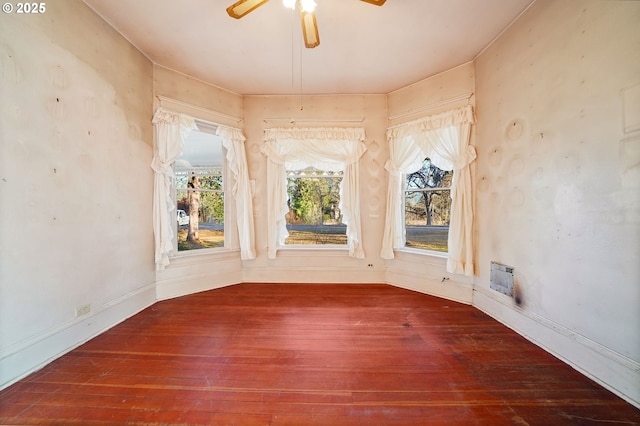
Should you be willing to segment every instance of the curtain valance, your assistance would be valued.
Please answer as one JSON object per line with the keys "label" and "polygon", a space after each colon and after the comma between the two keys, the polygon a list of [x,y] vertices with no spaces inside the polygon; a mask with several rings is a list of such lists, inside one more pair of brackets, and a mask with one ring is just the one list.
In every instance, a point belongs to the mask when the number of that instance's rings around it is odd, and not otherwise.
{"label": "curtain valance", "polygon": [[366,148],[363,142],[365,138],[364,129],[360,128],[300,128],[296,129],[265,129],[265,144],[261,150],[273,162],[284,165],[287,170],[298,170],[311,167],[327,171],[335,171],[344,170],[345,166],[359,161]]}
{"label": "curtain valance", "polygon": [[472,107],[468,104],[467,106],[437,114],[429,116],[392,127],[387,130],[387,138],[389,139],[418,134],[429,130],[446,128],[445,127],[467,123],[473,124],[475,120]]}
{"label": "curtain valance", "polygon": [[328,128],[272,128],[264,130],[264,141],[276,141],[291,140],[300,141],[307,140],[319,140],[323,141],[336,140],[340,140],[365,141],[365,132],[363,128],[347,128],[332,127]]}

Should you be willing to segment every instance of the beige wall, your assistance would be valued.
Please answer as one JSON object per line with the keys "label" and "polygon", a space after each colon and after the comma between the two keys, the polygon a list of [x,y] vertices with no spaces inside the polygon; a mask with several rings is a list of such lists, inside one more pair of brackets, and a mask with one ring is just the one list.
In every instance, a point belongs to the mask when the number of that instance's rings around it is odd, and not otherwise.
{"label": "beige wall", "polygon": [[[158,65],[153,65],[153,84],[154,99],[156,106],[162,104],[162,98],[166,98],[184,103],[183,112],[195,117],[234,127],[241,127],[241,121],[243,114],[243,101],[242,96],[183,74]],[[170,107],[174,109],[181,107],[175,104]]]}
{"label": "beige wall", "polygon": [[[38,15],[0,14],[0,56],[2,63],[0,78],[0,313],[0,387],[154,302],[153,238],[150,224],[152,175],[149,165],[152,158],[152,67],[149,61],[79,0],[46,3],[46,13]],[[76,317],[76,307],[91,305],[89,314]]]}
{"label": "beige wall", "polygon": [[[564,2],[540,0],[476,60],[477,112],[477,194],[478,264],[474,303],[602,382],[606,382],[629,399],[640,401],[640,206],[640,128],[638,124],[640,97],[640,2],[608,2],[594,1]],[[491,260],[514,266],[520,305],[489,288],[489,268]]]}
{"label": "beige wall", "polygon": [[474,102],[475,80],[474,63],[468,62],[452,69],[435,75],[393,92],[388,95],[388,107],[389,125],[391,126],[463,106]]}

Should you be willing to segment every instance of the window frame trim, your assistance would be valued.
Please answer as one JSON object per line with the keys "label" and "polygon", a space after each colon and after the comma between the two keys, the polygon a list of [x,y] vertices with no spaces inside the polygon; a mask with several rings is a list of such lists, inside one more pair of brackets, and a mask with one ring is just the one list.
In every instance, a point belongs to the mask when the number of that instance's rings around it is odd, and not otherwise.
{"label": "window frame trim", "polygon": [[[406,211],[406,192],[426,192],[448,190],[451,194],[451,184],[447,187],[429,188],[412,190],[414,189],[407,189],[407,175],[410,173],[402,173],[402,187],[401,191],[402,197],[405,201],[401,203],[401,214],[404,219],[403,222],[403,247],[392,249],[396,252],[412,253],[414,254],[431,256],[448,259],[449,252],[447,247],[447,251],[439,251],[427,249],[423,249],[407,246]],[[448,213],[451,217],[451,208]],[[451,173],[456,173],[453,169]],[[447,232],[447,238],[448,236],[448,231]]]}
{"label": "window frame trim", "polygon": [[[348,238],[344,244],[288,244],[285,242],[281,247],[281,249],[303,250],[306,249],[330,249],[339,250],[344,249],[348,250],[349,246]],[[339,171],[340,175],[334,176],[327,175],[327,170],[320,170],[324,173],[322,175],[308,176],[310,175],[289,176],[289,172],[294,172],[297,170],[290,170],[285,168],[285,174],[287,181],[291,178],[294,179],[302,178],[300,179],[329,178],[340,178],[339,193],[341,192],[344,179],[344,170]],[[285,219],[285,228],[289,225]],[[342,221],[340,223],[346,226]],[[345,231],[345,237],[346,235],[346,229]],[[288,188],[288,181],[287,186]]]}
{"label": "window frame trim", "polygon": [[[227,200],[234,197],[229,188],[228,181],[230,174],[227,159],[227,150],[220,139],[222,147],[222,156],[223,160],[222,165],[223,190],[204,190],[208,192],[222,192],[224,203],[224,238],[222,247],[215,247],[180,251],[178,248],[178,235],[177,220],[172,221],[172,230],[175,241],[174,247],[169,256],[170,259],[177,259],[186,257],[228,252],[239,251],[240,249],[237,243],[237,237],[233,238],[233,244],[230,240],[227,229],[232,226],[235,230],[235,223],[236,219],[231,210],[231,205]],[[222,139],[214,133],[219,124],[194,116],[195,123],[198,128],[192,131],[198,131],[209,134]],[[171,191],[171,195],[174,208],[173,212],[177,211],[177,188],[175,175],[174,176]],[[175,161],[172,165],[172,169],[175,173]],[[233,224],[228,224],[231,219]],[[207,131],[201,130],[206,129]]]}

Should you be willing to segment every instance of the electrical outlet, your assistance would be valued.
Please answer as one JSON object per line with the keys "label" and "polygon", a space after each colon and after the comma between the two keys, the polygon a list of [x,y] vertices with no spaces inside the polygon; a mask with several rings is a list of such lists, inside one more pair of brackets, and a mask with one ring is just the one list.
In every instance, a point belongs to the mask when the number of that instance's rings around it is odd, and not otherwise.
{"label": "electrical outlet", "polygon": [[86,304],[80,306],[75,309],[75,316],[78,317],[88,314],[91,310],[91,306],[90,304]]}

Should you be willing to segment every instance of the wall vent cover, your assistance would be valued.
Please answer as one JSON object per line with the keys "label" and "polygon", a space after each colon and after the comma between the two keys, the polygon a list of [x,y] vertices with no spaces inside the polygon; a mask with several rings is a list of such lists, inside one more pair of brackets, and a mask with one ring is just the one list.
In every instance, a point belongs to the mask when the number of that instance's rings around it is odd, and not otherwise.
{"label": "wall vent cover", "polygon": [[495,262],[491,262],[490,279],[490,288],[513,298],[514,277],[513,273],[514,269],[513,267],[500,264]]}

